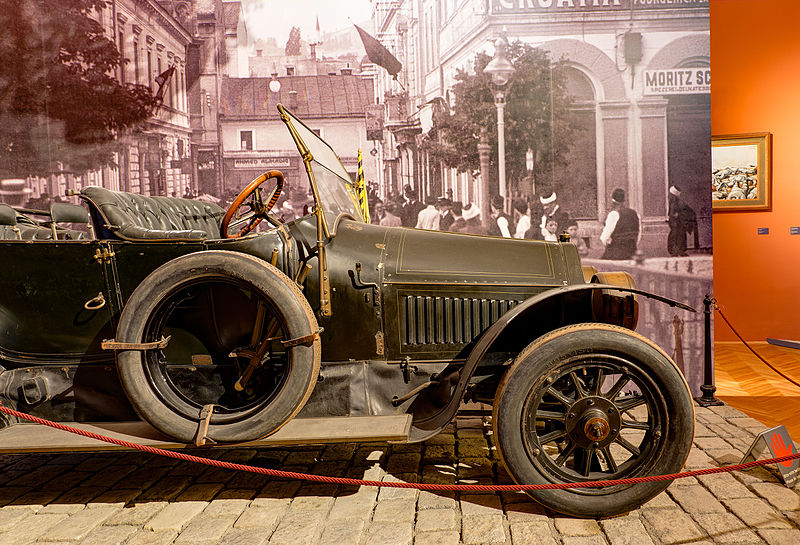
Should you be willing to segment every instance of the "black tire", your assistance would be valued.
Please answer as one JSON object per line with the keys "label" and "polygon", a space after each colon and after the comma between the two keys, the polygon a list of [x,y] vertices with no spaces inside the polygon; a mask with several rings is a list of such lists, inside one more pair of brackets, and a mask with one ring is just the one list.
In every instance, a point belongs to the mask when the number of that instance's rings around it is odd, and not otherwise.
{"label": "black tire", "polygon": [[[499,384],[493,408],[493,425],[499,453],[514,480],[520,484],[539,484],[604,480],[679,472],[688,457],[694,433],[694,409],[688,385],[675,364],[658,346],[640,335],[618,326],[591,323],[567,326],[540,337],[520,353]],[[556,511],[573,516],[597,518],[618,515],[637,508],[664,490],[671,481],[597,488],[528,491],[529,495],[542,504]],[[625,396],[624,387],[639,391]]]}
{"label": "black tire", "polygon": [[[195,440],[201,410],[206,403],[215,405],[206,437],[218,442],[249,441],[274,433],[303,407],[316,384],[321,360],[321,345],[318,337],[310,344],[284,348],[280,341],[311,335],[318,330],[316,319],[307,301],[294,282],[272,265],[253,256],[229,251],[205,251],[182,256],[164,265],[145,278],[132,294],[123,311],[117,331],[117,341],[135,343],[156,341],[165,336],[173,335],[166,349],[144,350],[118,350],[117,367],[123,388],[130,402],[141,417],[163,433],[185,442]],[[269,349],[244,389],[239,392],[234,386],[249,361],[249,355],[231,356],[238,350],[252,349],[266,337],[275,339],[268,342]],[[263,317],[260,335],[252,333],[259,314]],[[265,335],[271,329],[275,330],[272,336]]]}

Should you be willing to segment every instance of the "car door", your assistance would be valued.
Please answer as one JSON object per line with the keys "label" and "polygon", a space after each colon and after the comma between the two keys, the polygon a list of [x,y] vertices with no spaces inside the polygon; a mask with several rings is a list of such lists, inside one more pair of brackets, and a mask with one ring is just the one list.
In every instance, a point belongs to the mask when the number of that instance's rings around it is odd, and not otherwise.
{"label": "car door", "polygon": [[114,330],[112,304],[114,292],[109,288],[107,265],[109,246],[101,241],[75,240],[70,241],[34,240],[16,241],[2,240],[0,246],[4,271],[0,278],[0,357],[8,362],[19,364],[44,363],[75,363],[91,361],[113,360],[113,353],[101,350],[100,343],[104,338],[113,338]]}

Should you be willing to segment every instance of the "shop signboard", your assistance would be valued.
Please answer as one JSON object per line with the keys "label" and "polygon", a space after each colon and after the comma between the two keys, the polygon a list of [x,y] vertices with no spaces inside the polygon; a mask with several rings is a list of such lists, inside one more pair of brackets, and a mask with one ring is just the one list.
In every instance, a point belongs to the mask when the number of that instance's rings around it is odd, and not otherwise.
{"label": "shop signboard", "polygon": [[367,138],[368,140],[377,141],[383,141],[384,110],[384,104],[377,104],[375,105],[368,105],[365,109],[365,118]]}
{"label": "shop signboard", "polygon": [[704,68],[644,70],[644,84],[643,95],[703,94],[710,94],[711,86],[711,79],[710,68]]}
{"label": "shop signboard", "polygon": [[191,168],[191,158],[182,158],[180,159],[174,159],[170,160],[170,168],[177,169],[182,169]]}
{"label": "shop signboard", "polygon": [[291,167],[291,162],[290,158],[258,157],[260,158],[239,158],[233,159],[233,169],[261,170],[265,170],[273,168],[287,168]]}
{"label": "shop signboard", "polygon": [[598,11],[606,11],[640,9],[709,8],[709,0],[491,0],[492,14],[512,13],[557,12]]}

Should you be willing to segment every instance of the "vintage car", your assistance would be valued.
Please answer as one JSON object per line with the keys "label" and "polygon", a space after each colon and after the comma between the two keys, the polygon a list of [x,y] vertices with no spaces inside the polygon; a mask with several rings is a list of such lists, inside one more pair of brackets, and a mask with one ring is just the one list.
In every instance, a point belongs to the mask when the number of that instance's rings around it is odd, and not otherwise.
{"label": "vintage car", "polygon": [[[671,473],[680,470],[690,450],[694,425],[692,398],[681,372],[661,348],[635,332],[640,296],[688,309],[680,303],[639,291],[626,273],[601,273],[582,267],[575,246],[568,242],[530,241],[372,225],[364,222],[353,184],[334,150],[286,109],[278,107],[305,165],[315,206],[310,214],[285,223],[270,212],[284,186],[281,172],[266,172],[243,189],[227,211],[214,203],[116,192],[100,187],[84,187],[78,195],[83,204],[54,203],[45,221],[4,205],[0,208],[0,247],[5,269],[0,281],[0,402],[20,411],[63,422],[138,422],[184,446],[218,443],[254,444],[263,438],[283,437],[283,443],[388,439],[422,442],[450,424],[465,399],[492,405],[493,442],[517,483],[563,483]],[[531,492],[532,497],[554,510],[577,516],[608,516],[634,509],[667,487],[668,481],[645,484]],[[12,443],[17,452],[54,449],[36,439],[43,429],[3,415],[0,443],[12,444],[4,434],[21,430]],[[293,439],[280,434],[293,425]],[[89,232],[73,228],[83,222]]]}

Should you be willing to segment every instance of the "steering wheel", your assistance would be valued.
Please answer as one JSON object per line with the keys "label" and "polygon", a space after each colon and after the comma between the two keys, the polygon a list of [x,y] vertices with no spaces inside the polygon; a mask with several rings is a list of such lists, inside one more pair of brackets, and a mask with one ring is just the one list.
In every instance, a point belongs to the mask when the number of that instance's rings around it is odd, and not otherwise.
{"label": "steering wheel", "polygon": [[[254,229],[267,215],[274,206],[280,196],[284,183],[283,174],[279,171],[269,171],[260,175],[246,186],[237,196],[231,204],[224,217],[220,227],[221,237],[225,239],[243,237]],[[247,203],[251,210],[243,216],[233,221],[233,225],[246,223],[236,234],[230,234],[228,230],[239,209],[251,197],[253,198]],[[266,205],[261,194],[261,184],[273,177],[276,181],[276,185]]]}

